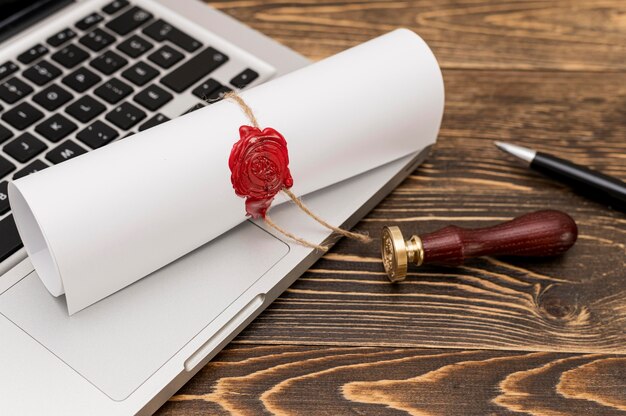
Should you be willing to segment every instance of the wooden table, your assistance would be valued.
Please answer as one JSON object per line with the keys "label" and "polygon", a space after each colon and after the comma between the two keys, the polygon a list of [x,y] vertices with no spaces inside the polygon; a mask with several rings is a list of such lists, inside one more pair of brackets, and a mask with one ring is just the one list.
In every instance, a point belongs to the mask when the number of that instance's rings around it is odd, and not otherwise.
{"label": "wooden table", "polygon": [[423,268],[398,285],[389,284],[384,276],[377,244],[366,246],[343,240],[307,272],[264,313],[161,409],[160,415],[280,414],[333,415],[453,415],[462,414],[603,415],[626,414],[626,215],[578,196],[559,184],[531,172],[494,148],[492,140],[506,140],[551,152],[626,180],[626,3],[622,0],[447,0],[379,1],[301,0],[297,2],[244,0],[210,2],[216,7],[311,58],[321,59],[403,25],[416,31],[430,44],[443,67],[447,102],[438,144],[429,159],[357,226],[377,237],[383,224],[399,224],[407,231],[427,232],[451,223],[463,226],[484,226],[538,209],[557,208],[572,214],[579,226],[579,240],[572,250],[561,258],[545,260],[483,258],[458,268]]}

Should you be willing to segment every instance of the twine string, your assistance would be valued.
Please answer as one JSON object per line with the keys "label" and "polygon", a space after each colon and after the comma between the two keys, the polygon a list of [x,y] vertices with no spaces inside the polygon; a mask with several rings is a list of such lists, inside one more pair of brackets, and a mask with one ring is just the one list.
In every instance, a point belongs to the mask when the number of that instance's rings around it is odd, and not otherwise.
{"label": "twine string", "polygon": [[333,226],[313,212],[303,203],[301,199],[296,196],[291,190],[287,188],[283,188],[283,192],[304,212],[313,219],[323,226],[345,237],[357,240],[363,243],[370,243],[373,239],[368,235],[357,232],[353,232],[339,227]]}
{"label": "twine string", "polygon": [[325,245],[319,245],[315,244],[295,235],[276,224],[270,217],[269,214],[266,213],[264,220],[266,224],[273,228],[280,233],[301,245],[312,248],[316,249],[322,252],[327,252],[329,249],[329,247]]}
{"label": "twine string", "polygon": [[[314,213],[288,188],[281,189],[294,203],[297,207],[314,220],[324,227],[342,236],[356,240],[362,243],[368,243],[372,241],[372,238],[365,234],[350,231],[330,224]],[[267,224],[274,229],[292,240],[304,246],[317,249],[323,252],[328,251],[329,247],[315,244],[297,236],[278,225],[266,214],[264,219]],[[236,103],[254,127],[259,128],[259,125],[253,111],[243,99],[236,92],[230,92],[224,95],[224,99],[228,99]]]}
{"label": "twine string", "polygon": [[224,97],[224,99],[229,99],[233,101],[238,104],[241,110],[246,116],[249,120],[253,127],[259,128],[259,125],[255,116],[252,110],[247,104],[239,95],[232,91],[227,93]]}

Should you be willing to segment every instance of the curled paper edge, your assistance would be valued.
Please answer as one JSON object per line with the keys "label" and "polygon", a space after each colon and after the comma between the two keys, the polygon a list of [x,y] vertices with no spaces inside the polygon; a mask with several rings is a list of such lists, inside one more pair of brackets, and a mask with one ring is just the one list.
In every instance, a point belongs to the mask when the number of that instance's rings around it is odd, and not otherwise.
{"label": "curled paper edge", "polygon": [[[14,213],[15,220],[20,236],[23,241],[31,262],[42,282],[46,288],[53,296],[57,297],[65,293],[63,282],[54,253],[39,222],[17,186],[13,182],[9,182],[8,188],[8,192],[11,208]],[[16,215],[17,211],[21,214]]]}

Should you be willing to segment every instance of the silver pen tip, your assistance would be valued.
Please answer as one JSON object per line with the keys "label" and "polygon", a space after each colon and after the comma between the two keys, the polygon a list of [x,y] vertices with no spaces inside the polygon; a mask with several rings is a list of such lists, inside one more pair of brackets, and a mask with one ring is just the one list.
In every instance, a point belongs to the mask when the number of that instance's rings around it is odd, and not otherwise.
{"label": "silver pen tip", "polygon": [[512,144],[498,141],[493,142],[499,149],[512,155],[520,159],[530,163],[535,158],[536,152],[535,150]]}

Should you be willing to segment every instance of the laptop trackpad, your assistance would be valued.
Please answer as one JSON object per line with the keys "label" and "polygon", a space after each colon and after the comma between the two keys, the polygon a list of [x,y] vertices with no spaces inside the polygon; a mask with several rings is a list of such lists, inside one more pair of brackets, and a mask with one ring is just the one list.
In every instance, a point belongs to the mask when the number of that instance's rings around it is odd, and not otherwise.
{"label": "laptop trackpad", "polygon": [[[152,374],[224,310],[290,250],[287,245],[251,223],[247,222],[228,233],[142,280],[70,317],[63,298],[52,298],[34,272],[0,296],[0,312],[114,400],[124,400]],[[242,249],[242,243],[255,249]]]}

